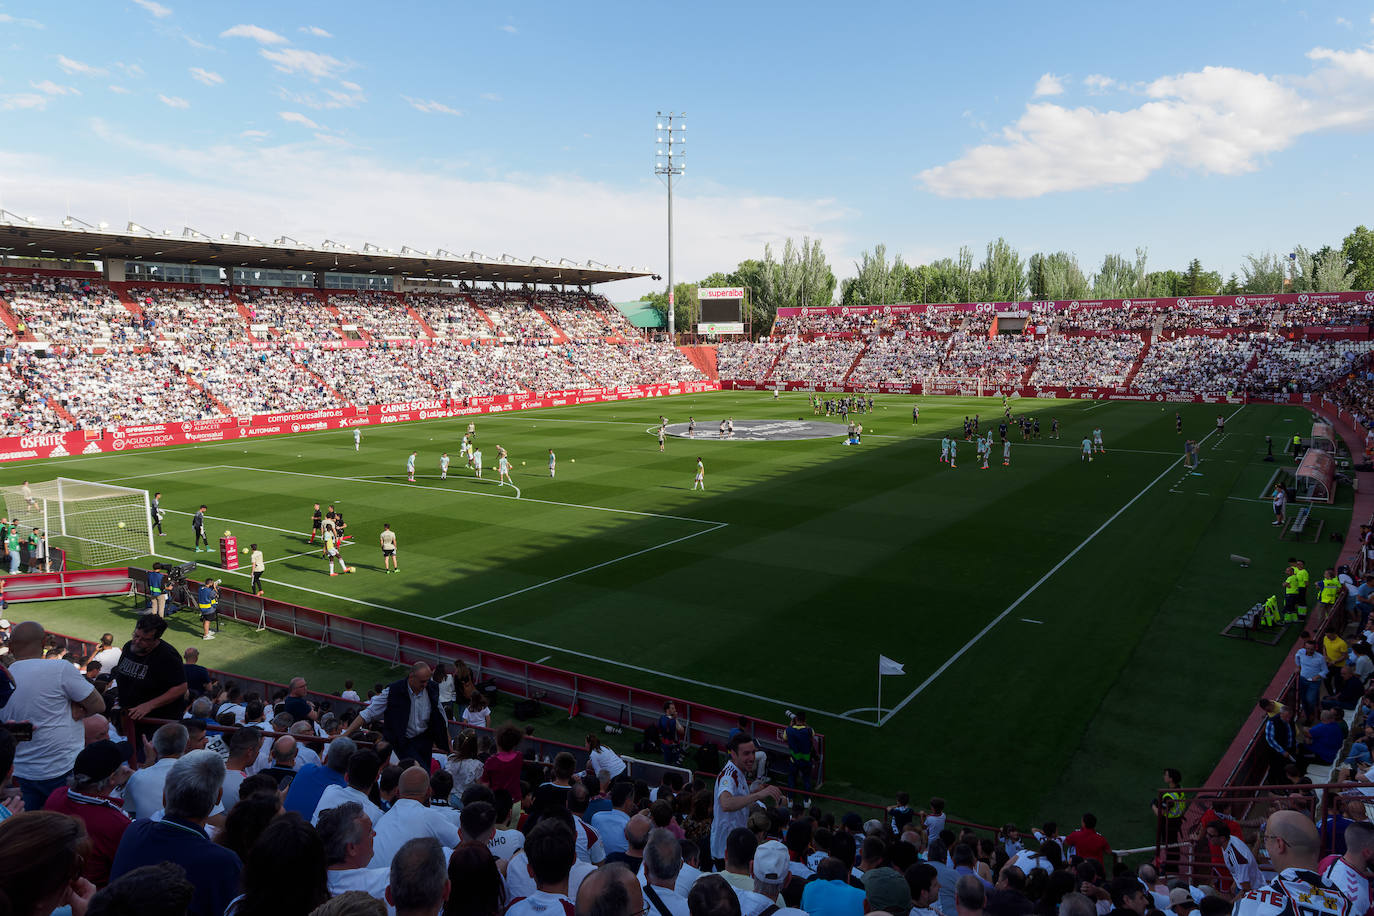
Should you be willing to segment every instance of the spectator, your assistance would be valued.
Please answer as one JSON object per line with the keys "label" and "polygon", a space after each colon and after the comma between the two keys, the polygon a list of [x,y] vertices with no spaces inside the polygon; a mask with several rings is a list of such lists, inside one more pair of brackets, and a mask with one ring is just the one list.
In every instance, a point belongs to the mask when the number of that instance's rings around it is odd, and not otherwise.
{"label": "spectator", "polygon": [[297,757],[299,749],[298,743],[292,735],[283,735],[275,740],[271,745],[270,756],[271,765],[259,771],[259,775],[270,776],[280,787],[282,783],[289,780],[293,781],[297,773]]}
{"label": "spectator", "polygon": [[584,880],[576,895],[575,916],[647,916],[648,912],[644,904],[642,886],[631,871],[623,865],[613,863],[596,870]]}
{"label": "spectator", "polygon": [[118,880],[101,889],[92,897],[86,916],[185,916],[193,898],[195,890],[181,865],[165,862],[133,869]]}
{"label": "spectator", "polygon": [[306,678],[297,676],[290,679],[288,686],[288,693],[280,709],[290,714],[295,722],[310,721],[315,721],[317,716],[313,704],[306,699],[308,690]]}
{"label": "spectator", "polygon": [[99,663],[102,671],[111,672],[115,669],[121,656],[121,650],[113,645],[113,633],[104,633],[100,638],[99,645],[92,657],[92,661]]}
{"label": "spectator", "polygon": [[326,788],[333,786],[346,787],[348,766],[356,749],[356,744],[352,739],[341,737],[335,739],[327,746],[324,764],[309,764],[301,768],[291,783],[284,800],[284,807],[307,818],[312,817]]}
{"label": "spectator", "polygon": [[165,782],[164,817],[161,822],[140,818],[125,831],[111,869],[111,878],[116,879],[133,869],[166,861],[182,865],[196,890],[189,912],[192,916],[219,916],[238,891],[241,862],[236,853],[211,843],[205,831],[205,824],[219,797],[224,777],[224,762],[212,751],[202,750],[185,755],[171,767]]}
{"label": "spectator", "polygon": [[711,874],[704,876],[696,882],[688,896],[690,916],[741,916],[741,908],[739,899],[725,880],[718,875]]}
{"label": "spectator", "polygon": [[597,834],[607,855],[624,854],[628,847],[625,837],[625,830],[632,815],[638,810],[633,783],[622,782],[614,785],[611,792],[612,809],[593,815],[590,826]]}
{"label": "spectator", "polygon": [[325,853],[321,839],[313,827],[295,812],[288,812],[277,818],[265,829],[251,849],[243,865],[242,876],[244,893],[231,908],[233,916],[305,916],[331,896],[327,886]]}
{"label": "spectator", "polygon": [[374,850],[375,833],[372,822],[360,804],[354,801],[347,801],[321,812],[316,825],[324,850],[327,872],[327,886],[331,895],[353,890],[361,890],[379,898],[383,896],[389,880],[389,869],[385,867],[371,867]]}
{"label": "spectator", "polygon": [[940,883],[935,867],[928,863],[923,862],[909,866],[905,872],[904,877],[907,882],[913,903],[912,916],[944,916],[941,912],[934,908],[939,905]]}
{"label": "spectator", "polygon": [[388,867],[403,845],[414,838],[433,837],[443,846],[454,847],[459,843],[458,831],[452,820],[444,813],[429,807],[430,784],[428,773],[420,766],[413,766],[401,773],[398,798],[377,824],[372,867]]}
{"label": "spectator", "polygon": [[774,839],[760,845],[755,851],[751,868],[753,879],[752,894],[739,893],[741,910],[752,915],[775,906],[780,908],[773,913],[794,914],[802,911],[782,905],[785,897],[798,900],[803,894],[802,883],[790,867],[787,848]]}
{"label": "spectator", "polygon": [[[529,860],[528,837],[524,847],[510,857],[505,872],[505,884],[508,900],[513,901],[518,898],[535,896],[538,887],[535,874]],[[576,843],[573,818],[567,810],[551,809],[529,826],[529,836],[533,837],[534,829],[548,821],[565,828],[573,837],[574,862],[568,873],[568,890],[566,895],[570,899],[576,898],[581,882],[590,874],[596,871],[596,867],[584,862],[576,861]]]}
{"label": "spectator", "polygon": [[819,862],[815,880],[807,883],[802,895],[801,908],[811,916],[863,916],[866,897],[865,890],[851,885],[848,880],[850,866],[831,856]]}
{"label": "spectator", "polygon": [[666,829],[656,828],[648,834],[643,857],[643,872],[645,880],[644,894],[660,916],[689,916],[687,898],[677,893],[675,888],[677,879],[682,867],[682,857],[678,838]]}
{"label": "spectator", "polygon": [[984,885],[975,875],[965,875],[960,877],[955,887],[955,899],[957,916],[981,916],[984,910],[986,899]]}
{"label": "spectator", "polygon": [[427,663],[417,662],[411,666],[408,676],[393,683],[374,697],[343,734],[348,735],[364,724],[380,721],[382,734],[398,756],[403,759],[407,757],[428,762],[436,745],[446,754],[450,750],[446,720],[438,701],[438,686],[432,683],[432,669]]}
{"label": "spectator", "polygon": [[570,873],[576,861],[575,838],[568,826],[557,819],[545,818],[529,832],[524,849],[528,862],[528,869],[536,884],[536,890],[526,897],[518,897],[512,900],[506,910],[507,916],[542,916],[549,908],[571,903],[569,884]]}
{"label": "spectator", "polygon": [[638,874],[641,866],[649,832],[653,829],[653,822],[647,813],[641,811],[631,817],[624,830],[626,849],[623,853],[611,853],[606,856],[606,862],[620,862],[633,870]]}
{"label": "spectator", "polygon": [[627,766],[615,751],[602,745],[597,735],[588,734],[585,739],[588,755],[587,774],[596,775],[605,772],[613,781],[626,772]]}
{"label": "spectator", "polygon": [[0,823],[23,810],[22,796],[16,792],[12,797],[7,790],[13,775],[16,744],[8,729],[0,726]]}
{"label": "spectator", "polygon": [[447,876],[443,852],[438,841],[432,837],[418,837],[405,842],[393,857],[390,866],[386,900],[394,909],[397,916],[438,916],[450,896],[451,886]]}
{"label": "spectator", "polygon": [[78,754],[84,745],[84,731],[78,716],[104,712],[104,699],[68,660],[43,658],[44,631],[41,624],[30,621],[13,626],[8,645],[14,661],[8,668],[16,687],[2,711],[5,720],[30,722],[33,726],[33,739],[16,743],[13,774],[22,794],[25,810],[39,811],[52,791],[64,786]]}
{"label": "spectator", "polygon": [[69,786],[57,789],[49,797],[43,808],[80,819],[85,824],[89,850],[86,854],[83,875],[98,888],[108,884],[111,865],[123,834],[130,824],[130,818],[114,795],[130,775],[119,750],[111,741],[103,740],[87,746],[78,754]]}
{"label": "spectator", "polygon": [[[465,789],[479,780],[483,772],[483,762],[478,756],[478,744],[476,734],[470,730],[464,730],[459,736],[453,753],[448,756],[445,762],[445,768],[454,779],[454,791],[460,797]],[[451,674],[447,680],[453,681]]]}
{"label": "spectator", "polygon": [[868,871],[863,879],[865,896],[865,912],[876,911],[886,912],[894,916],[907,916],[912,907],[911,890],[904,877],[893,868],[887,866],[883,866]]}
{"label": "spectator", "polygon": [[1105,866],[1108,858],[1112,853],[1111,847],[1107,840],[1096,831],[1097,818],[1092,813],[1085,813],[1082,818],[1080,829],[1072,832],[1065,839],[1065,845],[1076,854],[1085,858],[1092,859]]}
{"label": "spectator", "polygon": [[747,775],[755,769],[755,748],[753,739],[741,733],[728,740],[727,747],[730,758],[716,782],[714,792],[714,805],[711,835],[711,856],[719,862],[724,860],[726,839],[733,828],[746,826],[750,806],[763,799],[779,800],[782,792],[775,786],[765,785],[751,791]]}
{"label": "spectator", "polygon": [[125,792],[125,810],[132,818],[148,818],[163,807],[163,791],[167,776],[176,761],[187,752],[188,730],[180,723],[169,723],[159,727],[153,736],[151,744],[154,760],[138,770],[130,777]]}
{"label": "spectator", "polygon": [[317,824],[324,812],[346,802],[358,803],[374,827],[384,812],[371,800],[370,793],[375,787],[381,765],[379,756],[369,748],[354,751],[349,759],[345,786],[329,785],[324,788],[312,816],[312,822]]}
{"label": "spectator", "polygon": [[71,906],[74,913],[83,913],[96,888],[81,872],[81,859],[86,844],[83,823],[78,819],[54,812],[35,811],[18,814],[0,823],[0,910],[18,916],[45,916],[64,906]]}
{"label": "spectator", "polygon": [[514,798],[521,798],[520,785],[520,775],[524,760],[517,749],[523,737],[520,729],[510,722],[497,729],[495,737],[498,752],[487,758],[484,765],[482,781],[494,791],[505,790]]}
{"label": "spectator", "polygon": [[199,650],[194,647],[189,647],[183,651],[183,673],[186,680],[188,694],[191,699],[195,699],[204,695],[211,679],[208,670],[199,664]]}
{"label": "spectator", "polygon": [[244,781],[241,787],[242,796],[225,817],[223,827],[214,838],[216,844],[234,852],[241,860],[246,859],[249,852],[267,826],[282,813],[280,794],[269,777],[258,774]]}
{"label": "spectator", "polygon": [[451,887],[461,889],[459,894],[451,894],[444,910],[444,916],[501,916],[505,908],[506,900],[504,884],[495,858],[484,844],[465,841],[452,851],[448,865],[448,876]]}
{"label": "spectator", "polygon": [[226,809],[232,809],[239,799],[239,788],[245,779],[250,775],[249,770],[257,760],[264,737],[262,730],[254,726],[243,726],[233,733],[229,740],[222,803]]}
{"label": "spectator", "polygon": [[[145,718],[180,719],[185,706],[186,681],[181,658],[173,647],[162,640],[168,622],[155,614],[144,614],[137,619],[131,640],[124,645],[120,662],[115,671],[121,708],[136,723]],[[151,735],[153,727],[139,726],[137,735]],[[126,733],[131,741],[135,737]]]}

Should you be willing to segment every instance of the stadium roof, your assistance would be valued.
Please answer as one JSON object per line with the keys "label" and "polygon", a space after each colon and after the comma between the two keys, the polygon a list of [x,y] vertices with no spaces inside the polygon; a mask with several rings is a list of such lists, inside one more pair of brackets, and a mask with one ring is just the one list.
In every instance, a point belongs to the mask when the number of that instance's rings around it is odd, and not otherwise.
{"label": "stadium roof", "polygon": [[665,327],[666,323],[662,314],[653,308],[648,299],[634,302],[614,303],[616,309],[624,315],[633,327],[644,329],[656,329]]}
{"label": "stadium roof", "polygon": [[285,236],[270,244],[240,232],[215,239],[188,227],[175,235],[169,230],[159,234],[131,222],[125,231],[79,226],[80,221],[68,218],[61,227],[45,227],[0,210],[0,253],[16,257],[43,257],[84,260],[117,258],[122,260],[320,272],[341,272],[466,281],[585,285],[653,275],[650,269],[605,265],[592,261],[577,263],[565,258],[553,262],[535,256],[525,261],[505,254],[496,259],[474,251],[462,256],[440,249],[433,254],[404,247],[399,254],[368,243],[362,251],[327,240],[318,246],[305,245]]}

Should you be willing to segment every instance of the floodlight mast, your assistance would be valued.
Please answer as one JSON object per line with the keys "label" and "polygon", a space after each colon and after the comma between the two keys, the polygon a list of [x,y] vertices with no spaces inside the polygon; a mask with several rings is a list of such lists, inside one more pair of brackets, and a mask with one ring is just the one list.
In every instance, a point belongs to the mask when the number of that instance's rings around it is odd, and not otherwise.
{"label": "floodlight mast", "polygon": [[667,187],[667,219],[668,263],[667,275],[668,303],[667,317],[670,342],[675,342],[675,307],[672,190],[674,177],[682,175],[685,171],[686,113],[660,112],[656,116],[656,139],[655,174],[665,179]]}

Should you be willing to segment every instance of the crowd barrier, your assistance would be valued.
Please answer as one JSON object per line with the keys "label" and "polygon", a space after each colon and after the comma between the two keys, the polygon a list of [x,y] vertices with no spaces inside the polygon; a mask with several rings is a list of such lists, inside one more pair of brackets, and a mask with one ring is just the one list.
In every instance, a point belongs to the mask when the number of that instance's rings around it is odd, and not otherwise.
{"label": "crowd barrier", "polygon": [[442,418],[470,416],[520,410],[698,393],[719,389],[719,384],[712,381],[693,381],[676,383],[537,392],[463,398],[441,398],[362,406],[345,405],[308,411],[129,426],[112,429],[93,429],[0,438],[0,462],[42,459],[81,454],[98,454],[163,446],[193,444]]}
{"label": "crowd barrier", "polygon": [[7,601],[38,601],[77,598],[132,595],[134,591],[127,569],[121,568],[17,574],[0,577],[5,586],[4,594]]}
{"label": "crowd barrier", "polygon": [[[398,666],[418,661],[439,662],[464,661],[480,681],[492,683],[499,692],[521,699],[531,699],[632,732],[640,732],[656,723],[666,702],[674,701],[687,729],[686,742],[691,745],[714,744],[723,748],[730,732],[743,721],[760,746],[776,761],[787,757],[783,723],[739,714],[678,698],[385,626],[259,596],[220,586],[219,612],[223,617],[374,658]],[[815,774],[818,785],[825,774],[825,736],[815,734],[818,757]],[[132,568],[127,572],[140,593],[146,589],[146,570]]]}
{"label": "crowd barrier", "polygon": [[854,306],[781,307],[777,311],[778,318],[833,314],[848,315],[993,311],[1001,313],[1009,312],[1056,311],[1145,308],[1160,309],[1183,308],[1213,308],[1221,310],[1252,308],[1279,308],[1293,306],[1335,306],[1349,304],[1374,304],[1374,291],[1346,291],[1319,293],[1258,294],[1122,299],[975,302],[942,304],[912,303],[888,305]]}

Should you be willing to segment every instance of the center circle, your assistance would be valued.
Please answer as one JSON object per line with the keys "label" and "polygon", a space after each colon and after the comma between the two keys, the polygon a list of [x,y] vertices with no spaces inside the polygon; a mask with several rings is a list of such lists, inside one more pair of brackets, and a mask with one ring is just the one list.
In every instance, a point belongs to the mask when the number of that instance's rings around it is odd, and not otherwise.
{"label": "center circle", "polygon": [[[712,441],[789,441],[846,437],[849,429],[843,424],[810,420],[744,420],[733,420],[733,433],[720,434],[720,421],[697,421],[694,432],[689,435],[689,423],[671,423],[666,428],[666,434],[673,437]],[[657,433],[657,427],[649,427],[649,433]]]}

